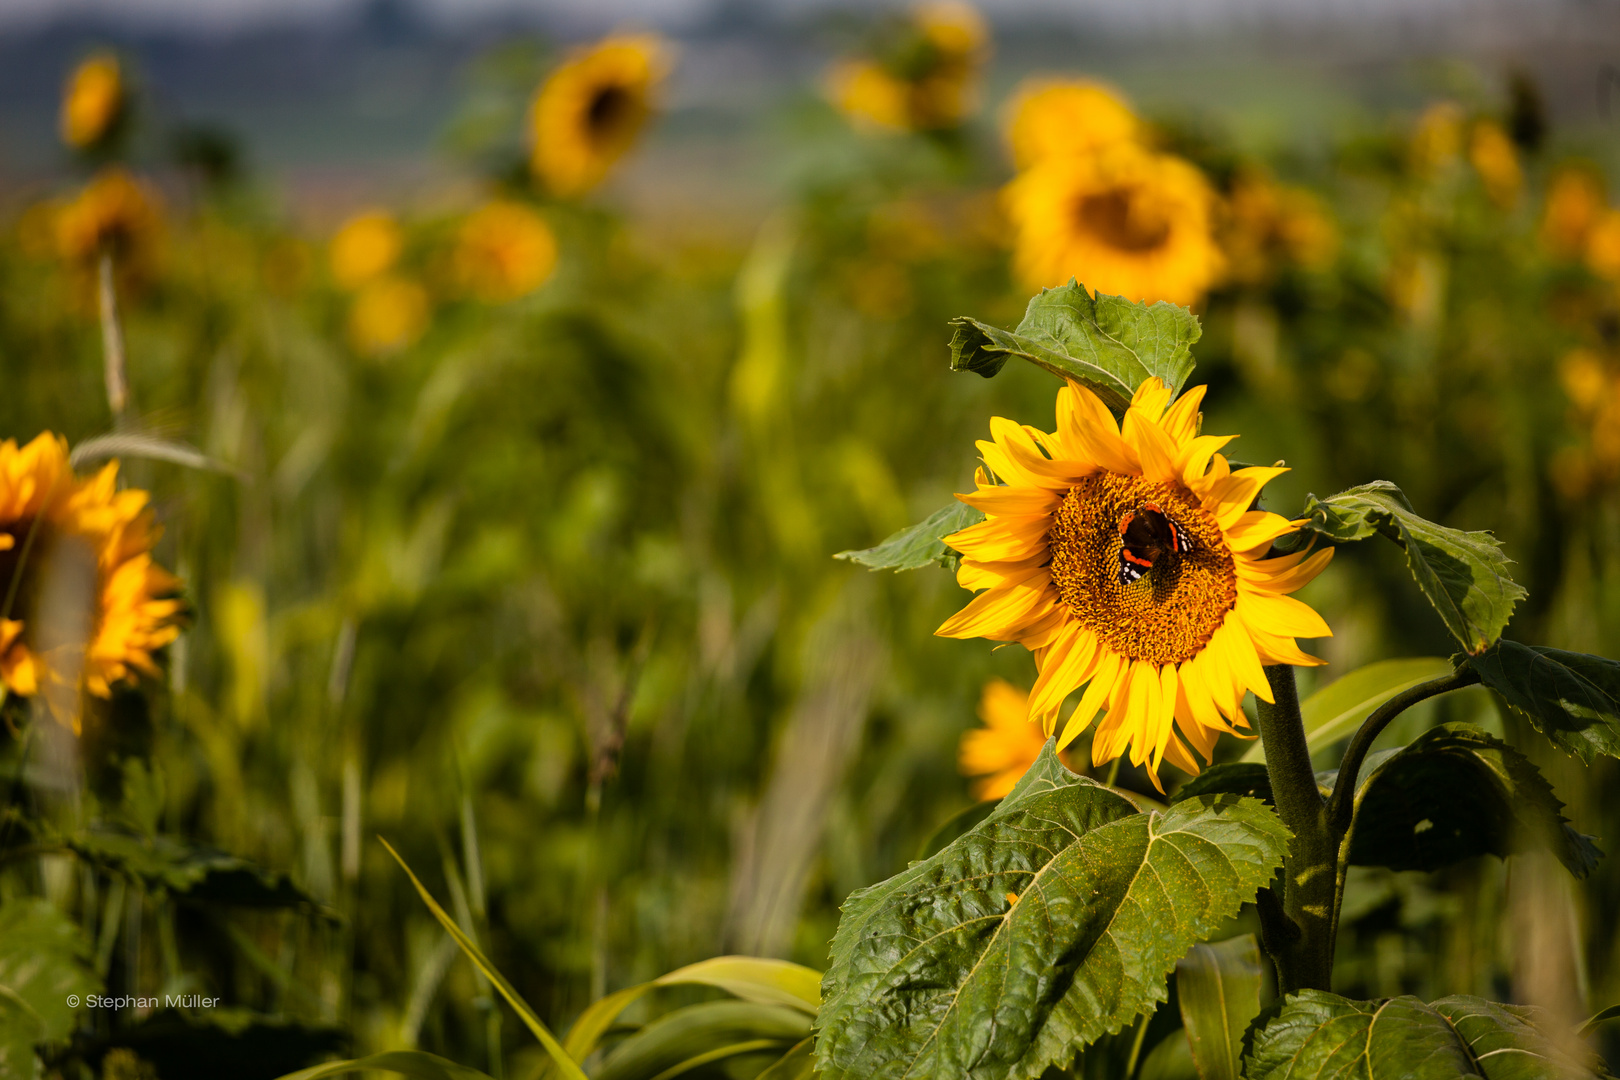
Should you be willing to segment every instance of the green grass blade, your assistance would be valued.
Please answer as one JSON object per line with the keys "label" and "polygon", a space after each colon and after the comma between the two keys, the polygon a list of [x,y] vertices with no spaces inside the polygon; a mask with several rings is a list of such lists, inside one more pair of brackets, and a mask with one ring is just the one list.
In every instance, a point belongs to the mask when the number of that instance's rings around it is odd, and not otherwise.
{"label": "green grass blade", "polygon": [[369,1070],[383,1070],[422,1080],[493,1080],[487,1074],[422,1051],[389,1051],[368,1056],[364,1058],[325,1063],[285,1075],[278,1080],[316,1080]]}
{"label": "green grass blade", "polygon": [[820,1005],[821,972],[786,961],[746,956],[731,955],[712,958],[678,969],[654,981],[659,986],[696,983],[716,987],[744,1000],[767,1004],[787,1005],[814,1016]]}
{"label": "green grass blade", "polygon": [[571,1080],[588,1080],[578,1064],[559,1043],[533,1010],[436,901],[393,847],[380,837],[380,841],[409,877],[423,901],[448,934],[453,938],[476,967],[495,987],[544,1047],[563,1075]]}
{"label": "green grass blade", "polygon": [[694,1069],[718,1060],[754,1051],[772,1048],[780,1045],[777,1041],[769,1039],[757,1039],[724,1046],[697,1055],[658,1074],[652,1080],[671,1080]]}

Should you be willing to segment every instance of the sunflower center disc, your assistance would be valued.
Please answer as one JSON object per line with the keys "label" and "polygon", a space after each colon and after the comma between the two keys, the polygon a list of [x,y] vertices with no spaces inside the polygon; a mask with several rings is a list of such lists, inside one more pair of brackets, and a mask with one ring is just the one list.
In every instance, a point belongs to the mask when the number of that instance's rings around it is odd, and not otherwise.
{"label": "sunflower center disc", "polygon": [[1120,250],[1137,253],[1153,250],[1163,245],[1170,234],[1168,223],[1159,215],[1149,210],[1139,192],[1125,188],[1117,188],[1098,194],[1088,194],[1080,200],[1076,210],[1079,225],[1109,246]]}
{"label": "sunflower center disc", "polygon": [[[1119,656],[1159,664],[1186,661],[1202,649],[1237,601],[1236,577],[1232,558],[1219,525],[1189,492],[1176,486],[1110,473],[1102,473],[1080,480],[1063,499],[1048,537],[1051,576],[1061,598],[1076,618]],[[1162,554],[1140,579],[1127,583],[1120,581],[1120,518],[1128,512],[1140,512],[1155,503],[1190,541],[1187,552]]]}

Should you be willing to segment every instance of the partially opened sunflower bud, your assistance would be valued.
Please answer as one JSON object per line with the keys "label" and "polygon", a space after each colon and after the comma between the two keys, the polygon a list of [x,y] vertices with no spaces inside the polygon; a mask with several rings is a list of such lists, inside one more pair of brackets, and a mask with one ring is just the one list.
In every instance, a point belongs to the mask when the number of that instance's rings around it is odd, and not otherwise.
{"label": "partially opened sunflower bud", "polygon": [[117,488],[118,463],[112,462],[92,476],[80,477],[70,467],[65,439],[46,433],[20,448],[12,439],[0,444],[0,578],[7,606],[0,614],[0,682],[10,695],[41,698],[54,718],[78,731],[83,693],[109,699],[116,684],[135,682],[141,674],[158,675],[155,653],[178,635],[182,605],[179,581],[152,560],[151,551],[158,538],[145,490]]}
{"label": "partially opened sunflower bud", "polygon": [[80,271],[94,271],[103,255],[110,255],[119,274],[126,279],[143,277],[150,268],[162,230],[162,216],[158,201],[147,186],[118,166],[101,171],[76,197],[61,206],[55,217],[56,248],[61,258]]}
{"label": "partially opened sunflower bud", "polygon": [[896,131],[937,131],[957,127],[970,115],[977,103],[979,74],[988,53],[988,31],[981,16],[971,5],[953,0],[917,5],[904,25],[872,56],[841,61],[827,73],[827,91],[835,106],[860,125]]}
{"label": "partially opened sunflower bud", "polygon": [[127,113],[126,89],[118,61],[111,53],[99,52],[84,60],[74,71],[64,91],[60,119],[60,132],[64,143],[78,150],[95,150],[113,141]]}

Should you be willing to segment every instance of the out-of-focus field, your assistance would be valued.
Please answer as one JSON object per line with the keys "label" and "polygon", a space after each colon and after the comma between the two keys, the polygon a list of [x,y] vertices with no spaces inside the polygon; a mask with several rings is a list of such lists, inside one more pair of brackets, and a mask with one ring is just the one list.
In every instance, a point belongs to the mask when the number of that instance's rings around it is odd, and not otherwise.
{"label": "out-of-focus field", "polygon": [[[125,454],[121,477],[151,493],[163,533],[155,557],[182,580],[189,615],[158,676],[91,704],[69,760],[32,757],[21,734],[4,735],[9,809],[0,895],[45,895],[76,918],[109,994],[217,993],[230,1010],[185,1015],[185,1037],[137,1044],[164,1078],[220,1074],[183,1047],[209,1027],[238,1077],[274,1076],[342,1039],[356,1053],[416,1045],[499,1075],[527,1076],[540,1060],[375,838],[387,838],[554,1029],[604,993],[721,952],[784,957],[820,969],[845,896],[904,867],[939,824],[974,801],[956,756],[988,681],[1033,682],[1028,653],[932,636],[967,596],[941,568],[874,574],[833,554],[872,545],[967,491],[991,415],[1050,427],[1054,382],[1020,363],[990,381],[947,369],[950,318],[1014,325],[1034,287],[1015,270],[1004,109],[1029,74],[1105,80],[1136,110],[1154,152],[1184,159],[1207,183],[1215,275],[1190,298],[1204,328],[1192,382],[1209,384],[1204,431],[1242,433],[1234,458],[1292,468],[1267,489],[1267,508],[1291,514],[1307,496],[1388,478],[1433,520],[1497,533],[1528,591],[1507,636],[1612,657],[1620,647],[1620,179],[1598,48],[1564,28],[1519,58],[1489,48],[1340,55],[1240,26],[1200,48],[1193,28],[1115,30],[1106,42],[1009,25],[959,121],[891,130],[838,109],[825,89],[828,64],[899,31],[843,16],[791,31],[739,24],[681,42],[647,128],[599,184],[561,192],[529,171],[529,96],[575,42],[512,33],[436,47],[423,31],[351,30],[286,52],[225,41],[210,54],[148,44],[120,53],[134,104],[125,141],[96,159],[55,142],[60,88],[93,42],[65,30],[0,47],[0,178],[0,439],[138,432],[197,448],[217,469]],[[1552,976],[1585,1014],[1620,1000],[1620,873],[1613,859],[1550,899],[1528,857],[1481,855],[1434,874],[1356,871],[1347,893],[1339,991],[1352,996],[1465,993],[1523,1000]],[[1398,550],[1347,548],[1303,596],[1333,627],[1314,686],[1383,657],[1450,654],[1451,637],[1410,585]],[[1587,766],[1524,741],[1578,825],[1620,845],[1620,772],[1608,758]],[[32,825],[120,828],[162,865],[143,877],[28,854]],[[111,168],[126,168],[144,199],[83,249],[61,221]],[[110,249],[131,403],[116,425],[107,399],[97,257]],[[1519,724],[1478,687],[1403,720],[1390,746],[1441,720],[1468,719],[1515,742]],[[245,894],[192,892],[203,847],[232,853],[270,874]],[[148,1019],[137,1007],[90,1020],[101,1052]],[[1145,774],[1126,766],[1120,783],[1151,793]]]}

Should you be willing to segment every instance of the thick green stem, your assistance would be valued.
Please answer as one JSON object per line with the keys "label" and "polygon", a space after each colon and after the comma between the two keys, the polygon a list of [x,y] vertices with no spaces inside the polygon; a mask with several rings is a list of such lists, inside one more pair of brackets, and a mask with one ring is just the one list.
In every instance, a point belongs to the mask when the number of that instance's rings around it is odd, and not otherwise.
{"label": "thick green stem", "polygon": [[1293,836],[1284,866],[1284,887],[1280,905],[1272,901],[1259,905],[1266,949],[1276,965],[1280,991],[1288,995],[1303,989],[1330,989],[1336,925],[1338,842],[1315,779],[1300,711],[1292,666],[1274,665],[1265,668],[1275,703],[1257,702],[1259,725],[1275,807]]}

